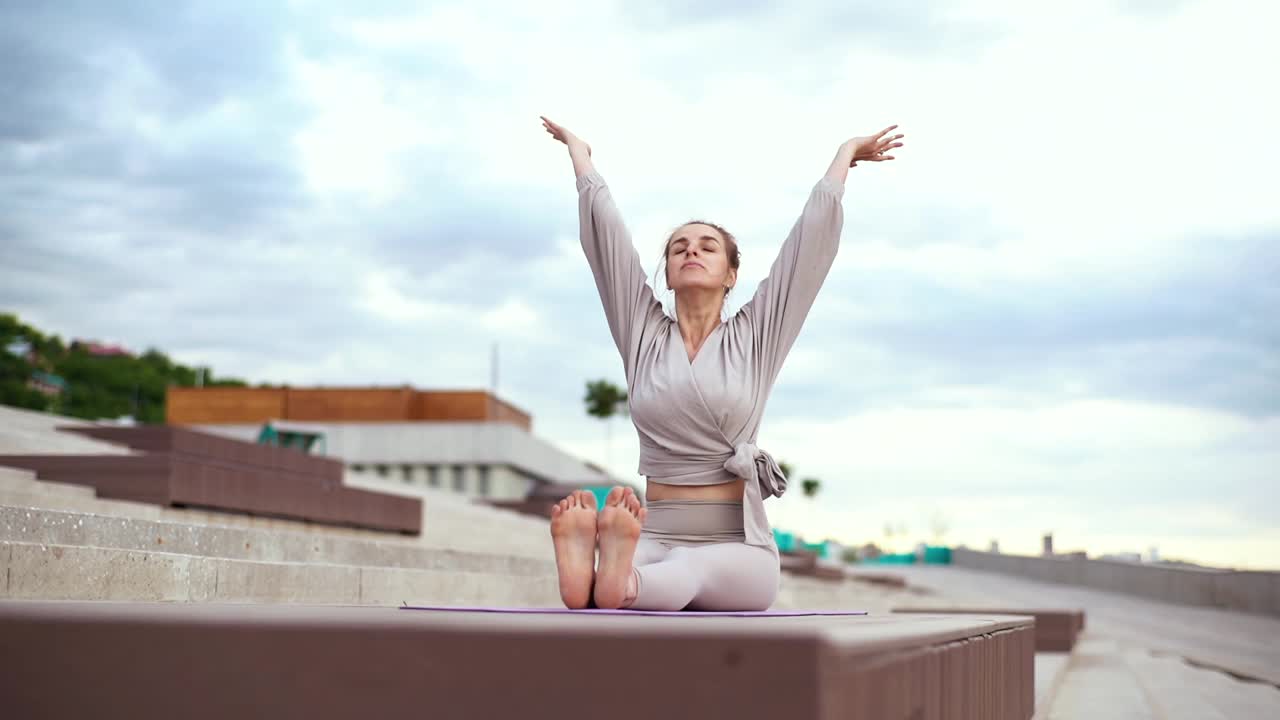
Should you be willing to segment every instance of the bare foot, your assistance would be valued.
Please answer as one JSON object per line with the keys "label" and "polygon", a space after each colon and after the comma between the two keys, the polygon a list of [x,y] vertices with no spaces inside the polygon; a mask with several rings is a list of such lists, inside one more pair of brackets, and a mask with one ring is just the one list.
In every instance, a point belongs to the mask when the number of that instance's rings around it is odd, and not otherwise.
{"label": "bare foot", "polygon": [[610,492],[606,500],[605,508],[600,512],[597,525],[600,556],[594,591],[594,597],[597,607],[604,609],[614,609],[627,607],[634,601],[637,589],[633,573],[633,560],[646,510],[642,507],[632,488],[615,487]]}
{"label": "bare foot", "polygon": [[597,528],[597,507],[594,494],[587,491],[575,491],[552,508],[551,529],[559,578],[560,595],[565,606],[570,609],[582,609],[587,607],[591,597],[594,578],[595,552]]}

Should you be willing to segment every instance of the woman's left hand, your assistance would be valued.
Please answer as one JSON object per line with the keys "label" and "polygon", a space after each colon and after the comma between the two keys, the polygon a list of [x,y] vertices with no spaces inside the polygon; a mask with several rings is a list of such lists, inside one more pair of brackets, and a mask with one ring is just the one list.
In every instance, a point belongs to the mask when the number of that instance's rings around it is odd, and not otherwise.
{"label": "woman's left hand", "polygon": [[852,156],[849,167],[855,167],[859,161],[876,162],[895,159],[893,155],[885,154],[895,148],[903,147],[903,142],[897,142],[903,138],[904,134],[889,135],[893,130],[897,129],[898,125],[891,125],[873,136],[857,137],[846,142],[846,147],[852,151]]}

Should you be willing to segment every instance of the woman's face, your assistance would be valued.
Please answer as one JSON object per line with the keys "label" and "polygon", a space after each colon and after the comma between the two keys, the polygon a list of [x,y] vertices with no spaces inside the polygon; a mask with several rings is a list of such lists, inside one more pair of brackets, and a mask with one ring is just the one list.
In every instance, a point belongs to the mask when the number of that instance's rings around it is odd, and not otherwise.
{"label": "woman's face", "polygon": [[687,289],[718,289],[722,291],[733,286],[736,281],[736,271],[731,267],[723,238],[715,228],[699,223],[691,223],[676,230],[667,246],[666,267],[668,286],[677,292]]}

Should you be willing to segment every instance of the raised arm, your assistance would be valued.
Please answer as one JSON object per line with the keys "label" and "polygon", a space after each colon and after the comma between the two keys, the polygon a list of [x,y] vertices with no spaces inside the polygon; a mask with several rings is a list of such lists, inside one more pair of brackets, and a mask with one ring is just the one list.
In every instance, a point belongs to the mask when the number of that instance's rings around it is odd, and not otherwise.
{"label": "raised arm", "polygon": [[827,172],[812,189],[802,213],[791,230],[769,272],[744,310],[754,323],[756,340],[769,380],[776,377],[789,350],[794,342],[836,256],[843,224],[842,198],[848,170],[859,162],[877,162],[895,159],[886,152],[901,146],[902,135],[890,136],[895,124],[873,136],[853,138],[840,146]]}
{"label": "raised arm", "polygon": [[579,200],[580,240],[596,283],[611,334],[621,355],[629,384],[638,350],[639,333],[650,313],[661,313],[661,307],[646,280],[640,259],[607,185],[592,163],[590,147],[574,134],[543,117],[544,126],[551,135],[568,146],[575,173]]}
{"label": "raised arm", "polygon": [[552,121],[544,116],[540,116],[545,130],[555,139],[565,144],[568,149],[576,177],[581,177],[595,171],[591,156],[591,148],[587,143],[566,128]]}

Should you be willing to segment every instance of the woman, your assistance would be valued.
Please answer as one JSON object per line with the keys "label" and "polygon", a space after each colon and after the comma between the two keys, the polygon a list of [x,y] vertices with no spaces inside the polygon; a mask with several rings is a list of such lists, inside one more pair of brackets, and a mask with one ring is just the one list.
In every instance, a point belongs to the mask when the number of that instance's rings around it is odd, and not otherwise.
{"label": "woman", "polygon": [[722,323],[724,300],[738,278],[739,254],[734,237],[718,225],[695,220],[680,227],[667,239],[663,254],[666,284],[675,292],[675,320],[667,316],[648,284],[639,258],[603,178],[594,169],[589,146],[567,129],[543,117],[545,130],[567,146],[578,182],[581,242],[594,276],[612,336],[623,359],[631,414],[641,442],[639,472],[647,478],[645,508],[631,489],[613,488],[598,515],[593,494],[577,491],[554,506],[551,524],[562,599],[566,607],[650,610],[765,610],[775,601],[780,575],[779,555],[763,509],[763,498],[783,494],[787,482],[773,457],[754,445],[770,389],[835,257],[843,220],[841,198],[848,169],[861,161],[876,162],[894,159],[885,153],[902,145],[890,127],[873,136],[853,138],[841,145],[824,177],[818,181],[765,280],[738,313]]}

